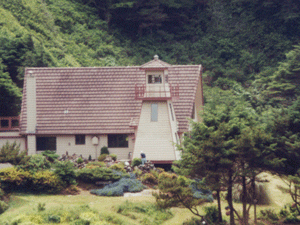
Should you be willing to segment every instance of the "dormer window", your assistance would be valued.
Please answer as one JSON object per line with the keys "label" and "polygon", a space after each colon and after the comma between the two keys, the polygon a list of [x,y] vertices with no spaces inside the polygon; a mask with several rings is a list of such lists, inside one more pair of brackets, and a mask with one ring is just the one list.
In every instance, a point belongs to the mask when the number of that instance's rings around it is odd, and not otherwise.
{"label": "dormer window", "polygon": [[149,84],[162,83],[162,76],[160,75],[148,75],[148,82]]}

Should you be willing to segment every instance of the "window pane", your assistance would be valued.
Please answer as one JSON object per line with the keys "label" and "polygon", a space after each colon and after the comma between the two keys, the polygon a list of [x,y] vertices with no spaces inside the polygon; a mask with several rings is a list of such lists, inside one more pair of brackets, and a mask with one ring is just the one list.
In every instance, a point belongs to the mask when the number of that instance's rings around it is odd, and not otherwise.
{"label": "window pane", "polygon": [[127,148],[128,146],[128,135],[126,134],[111,134],[109,135],[108,136],[108,147],[111,148],[118,148],[116,147],[123,148]]}
{"label": "window pane", "polygon": [[84,145],[85,143],[85,135],[75,135],[75,144],[78,145]]}
{"label": "window pane", "polygon": [[36,146],[38,151],[51,150],[56,150],[56,137],[37,137],[36,140]]}
{"label": "window pane", "polygon": [[158,121],[158,104],[151,104],[151,121],[155,121],[154,122]]}

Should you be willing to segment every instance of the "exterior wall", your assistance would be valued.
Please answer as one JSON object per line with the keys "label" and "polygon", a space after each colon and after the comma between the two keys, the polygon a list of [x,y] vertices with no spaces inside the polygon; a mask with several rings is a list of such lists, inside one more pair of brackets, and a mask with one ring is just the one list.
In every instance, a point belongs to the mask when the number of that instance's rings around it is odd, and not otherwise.
{"label": "exterior wall", "polygon": [[[69,155],[75,154],[80,155],[81,155],[86,158],[88,158],[90,154],[92,158],[93,159],[97,158],[100,154],[101,148],[105,146],[108,146],[108,142],[107,135],[86,135],[85,145],[76,145],[75,142],[75,135],[59,135],[61,136],[57,136],[57,149],[56,153],[60,155],[65,154],[67,151]],[[111,155],[112,154],[116,154],[118,160],[129,160],[128,156],[130,151],[131,152],[132,152],[134,143],[133,144],[132,138],[129,138],[129,147],[127,148],[110,148],[108,149]],[[92,142],[92,138],[96,136],[97,138],[98,136],[99,143],[98,141],[98,145],[93,145]]]}
{"label": "exterior wall", "polygon": [[110,154],[115,154],[117,155],[117,159],[122,161],[126,161],[131,160],[131,157],[133,153],[135,143],[134,142],[134,135],[129,135],[128,138],[128,148],[108,148]]}
{"label": "exterior wall", "polygon": [[85,137],[85,144],[81,145],[76,145],[75,142],[75,135],[61,135],[56,137],[56,143],[57,145],[56,150],[57,148],[56,153],[60,155],[65,154],[66,154],[67,151],[69,155],[78,154],[76,155],[81,155],[85,158],[88,158],[90,154],[93,159],[97,158],[100,154],[100,148],[101,150],[100,143],[101,137],[100,137],[98,145],[93,145],[92,142],[92,138],[95,136],[87,135]]}
{"label": "exterior wall", "polygon": [[36,150],[36,136],[34,135],[29,135],[28,134],[27,139],[28,155],[32,155],[37,153]]}
{"label": "exterior wall", "polygon": [[[147,160],[154,160],[152,161],[161,160],[175,160],[175,151],[173,141],[168,108],[167,101],[161,102],[144,101],[142,107],[139,124],[136,136],[135,146],[133,156],[133,158],[139,158],[142,150],[146,155]],[[151,122],[151,103],[158,103],[158,122]]]}
{"label": "exterior wall", "polygon": [[195,116],[196,122],[200,122],[201,120],[199,113],[202,109],[203,111],[203,104],[204,106],[203,97],[203,92],[202,79],[202,75],[200,72],[200,78],[198,83],[197,88],[195,99]]}
{"label": "exterior wall", "polygon": [[20,136],[19,133],[20,132],[0,132],[0,148],[8,142],[11,144],[14,142],[17,142],[15,143],[20,144],[20,150],[23,151],[26,149],[26,144],[25,137]]}
{"label": "exterior wall", "polygon": [[27,94],[27,133],[35,133],[36,129],[36,77],[33,75],[35,74],[29,73],[32,75],[27,76],[26,82]]}
{"label": "exterior wall", "polygon": [[[180,139],[178,135],[178,123],[176,119],[175,111],[174,110],[172,101],[169,101],[167,102],[168,106],[168,110],[170,123],[172,136],[173,140],[173,143],[180,144]],[[174,146],[175,152],[175,156],[176,160],[180,160],[181,158],[181,151],[177,150],[177,148],[175,144]]]}

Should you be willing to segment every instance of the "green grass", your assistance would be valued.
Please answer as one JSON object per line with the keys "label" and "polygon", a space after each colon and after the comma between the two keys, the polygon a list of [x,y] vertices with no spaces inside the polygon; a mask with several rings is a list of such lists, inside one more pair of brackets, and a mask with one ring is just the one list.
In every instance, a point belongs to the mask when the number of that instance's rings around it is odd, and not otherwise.
{"label": "green grass", "polygon": [[[53,214],[60,212],[70,212],[72,211],[79,214],[83,212],[82,207],[89,207],[85,216],[91,216],[94,214],[99,215],[107,221],[110,221],[111,224],[159,224],[166,225],[170,224],[175,225],[179,225],[194,216],[187,209],[173,208],[169,211],[172,213],[173,217],[163,214],[157,213],[157,218],[166,218],[166,222],[153,222],[153,209],[150,203],[155,203],[155,199],[151,196],[129,197],[102,197],[88,194],[76,195],[43,195],[21,194],[15,194],[11,196],[10,208],[0,216],[0,221],[11,221],[22,214],[33,215],[38,215]],[[261,209],[274,209],[275,212],[279,212],[284,205],[291,202],[290,196],[281,192],[277,187],[277,185],[286,185],[278,178],[266,173],[266,177],[270,182],[266,183],[267,189],[271,201],[270,205],[258,206],[257,209],[258,216]],[[222,207],[224,219],[228,220],[229,218],[225,214],[226,201],[222,201]],[[45,203],[45,210],[38,212],[38,207],[39,203],[41,204]],[[240,213],[242,210],[242,205],[235,202],[235,207]],[[141,205],[145,205],[145,212],[141,212],[139,206]],[[204,204],[205,206],[216,205],[216,202]],[[253,206],[249,216],[253,218]],[[203,214],[202,207],[199,207],[200,212]],[[62,224],[70,224],[68,223],[59,223]]]}

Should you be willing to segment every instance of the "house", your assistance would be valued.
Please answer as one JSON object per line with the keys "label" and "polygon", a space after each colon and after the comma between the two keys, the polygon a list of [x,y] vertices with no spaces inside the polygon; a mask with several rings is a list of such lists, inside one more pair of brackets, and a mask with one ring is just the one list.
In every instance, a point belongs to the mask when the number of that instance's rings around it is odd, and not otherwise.
{"label": "house", "polygon": [[[26,68],[25,73],[22,106],[18,134],[15,130],[13,135],[8,135],[12,140],[14,136],[25,141],[24,147],[28,149],[28,154],[35,154],[45,150],[54,150],[59,154],[79,154],[86,157],[98,158],[102,146],[107,146],[110,153],[116,154],[120,160],[129,160],[140,157],[141,150],[145,153],[148,160],[160,164],[167,164],[180,158],[180,154],[175,145],[180,142],[182,135],[189,130],[189,118],[199,122],[198,113],[203,104],[203,95],[201,65],[171,65],[160,60],[156,55],[153,60],[140,66],[114,67],[52,68]],[[5,140],[4,133],[8,136],[7,132],[0,132],[0,141]]]}

